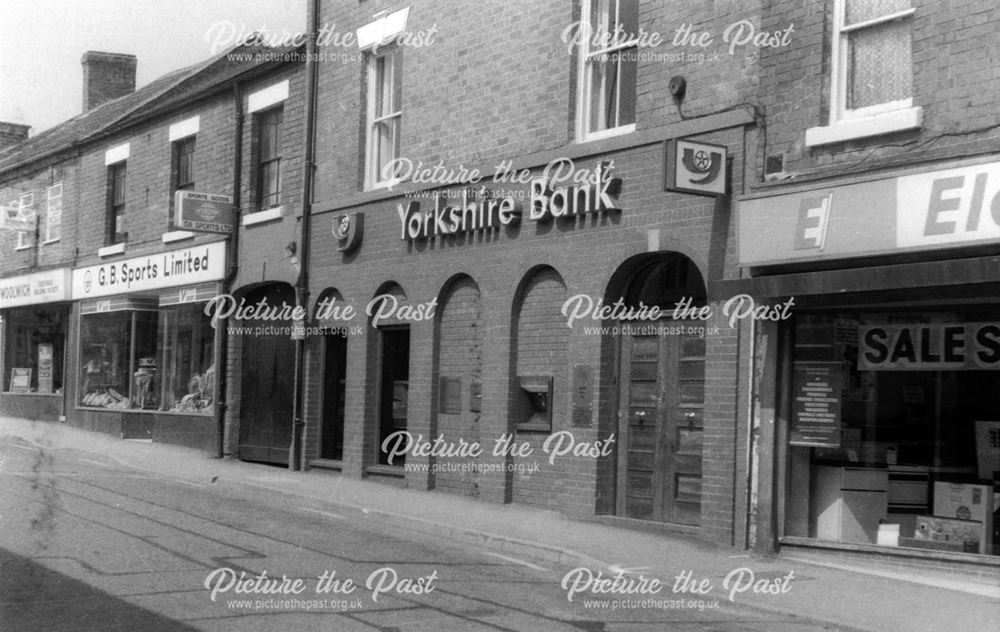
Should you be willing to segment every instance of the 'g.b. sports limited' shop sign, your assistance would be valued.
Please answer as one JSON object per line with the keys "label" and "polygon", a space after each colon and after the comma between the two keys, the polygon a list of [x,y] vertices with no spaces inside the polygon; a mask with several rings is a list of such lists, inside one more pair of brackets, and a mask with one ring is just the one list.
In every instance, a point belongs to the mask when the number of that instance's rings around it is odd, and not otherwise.
{"label": "'g.b. sports limited' shop sign", "polygon": [[895,177],[853,182],[792,193],[742,199],[738,205],[739,237],[739,260],[742,265],[753,266],[922,251],[1000,243],[1000,161],[982,164],[906,174]]}
{"label": "'g.b. sports limited' shop sign", "polygon": [[158,289],[221,280],[225,271],[226,242],[218,242],[204,245],[74,269],[72,273],[72,296],[74,300],[110,295]]}
{"label": "'g.b. sports limited' shop sign", "polygon": [[443,190],[436,192],[432,209],[422,210],[418,201],[397,204],[401,239],[405,241],[424,240],[515,226],[520,223],[525,213],[521,206],[526,199],[528,221],[541,222],[621,210],[618,198],[621,187],[621,179],[609,177],[610,164],[598,162],[594,169],[577,171],[578,176],[567,182],[548,176],[530,178],[526,195],[520,190],[504,194],[482,186],[476,190],[468,186],[462,188],[457,203],[452,203]]}

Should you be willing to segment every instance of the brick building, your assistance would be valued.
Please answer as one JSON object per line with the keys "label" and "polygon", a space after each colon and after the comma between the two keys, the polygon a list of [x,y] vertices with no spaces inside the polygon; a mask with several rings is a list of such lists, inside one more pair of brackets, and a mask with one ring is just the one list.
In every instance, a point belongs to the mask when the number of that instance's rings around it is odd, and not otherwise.
{"label": "brick building", "polygon": [[[294,211],[283,203],[278,166],[283,157],[293,174],[285,180],[294,184],[295,155],[302,136],[293,123],[284,132],[269,128],[279,138],[271,162],[273,181],[260,183],[260,110],[279,108],[300,65],[288,63],[295,50],[266,50],[243,46],[191,67],[175,71],[135,91],[135,57],[91,52],[83,56],[85,110],[80,116],[12,146],[0,155],[0,199],[17,201],[18,211],[36,210],[37,220],[30,231],[4,231],[2,245],[4,380],[0,406],[5,413],[68,423],[122,436],[195,446],[214,452],[221,449],[222,407],[216,406],[225,329],[213,326],[203,309],[207,301],[224,292],[226,282],[241,279],[227,235],[177,230],[175,192],[192,191],[231,196],[247,210],[242,223],[252,225],[255,210],[268,211],[274,224]],[[243,242],[261,261],[268,251],[249,236]],[[260,190],[271,196],[263,202]]]}
{"label": "brick building", "polygon": [[[313,323],[328,330],[307,340],[304,464],[341,469],[348,476],[403,479],[406,485],[474,496],[486,501],[527,503],[577,514],[647,520],[718,542],[744,544],[746,505],[746,381],[739,378],[750,349],[747,334],[723,317],[718,282],[739,279],[730,196],[683,193],[665,183],[666,141],[685,139],[710,159],[687,176],[714,183],[722,194],[742,193],[752,165],[745,154],[756,122],[756,60],[749,49],[730,54],[720,40],[709,49],[678,49],[669,41],[684,23],[720,34],[730,23],[757,19],[746,3],[687,4],[681,9],[644,3],[513,2],[466,3],[455,0],[423,5],[320,2],[320,21],[357,36],[360,59],[327,59],[319,62],[315,183],[309,275]],[[713,311],[709,320],[638,317],[623,321],[619,312],[657,306],[669,313],[682,298]],[[613,317],[567,319],[566,309],[620,305]],[[617,25],[630,35],[602,43],[597,35]],[[686,89],[674,99],[667,85],[682,76]],[[356,311],[352,319],[336,308]]]}
{"label": "brick building", "polygon": [[759,500],[753,526],[758,546],[843,553],[849,551],[995,565],[998,537],[993,524],[996,448],[988,439],[1000,424],[1000,316],[998,192],[1000,188],[1000,120],[993,102],[1000,81],[996,6],[986,1],[940,3],[919,0],[877,3],[830,0],[821,12],[796,2],[765,3],[760,27],[773,31],[794,23],[794,45],[761,52],[759,101],[767,112],[767,130],[758,155],[766,156],[766,177],[738,201],[740,288],[769,303],[795,299],[794,317],[779,323],[759,323],[754,379],[760,393],[753,421],[759,432]]}

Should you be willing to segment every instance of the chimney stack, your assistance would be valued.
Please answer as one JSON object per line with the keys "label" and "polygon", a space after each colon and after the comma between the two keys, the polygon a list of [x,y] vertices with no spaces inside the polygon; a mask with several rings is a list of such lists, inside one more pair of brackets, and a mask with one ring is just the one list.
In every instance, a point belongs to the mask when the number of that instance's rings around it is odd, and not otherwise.
{"label": "chimney stack", "polygon": [[83,68],[83,112],[86,112],[108,101],[116,99],[134,91],[136,86],[136,76],[137,58],[133,55],[89,51],[83,54],[81,61]]}
{"label": "chimney stack", "polygon": [[20,124],[5,122],[0,122],[0,150],[21,142],[27,139],[29,134],[30,126]]}

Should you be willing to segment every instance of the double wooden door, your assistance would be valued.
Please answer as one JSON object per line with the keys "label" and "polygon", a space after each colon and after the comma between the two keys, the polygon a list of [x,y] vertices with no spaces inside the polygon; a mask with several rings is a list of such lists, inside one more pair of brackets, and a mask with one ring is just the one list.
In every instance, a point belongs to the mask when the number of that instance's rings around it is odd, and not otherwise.
{"label": "double wooden door", "polygon": [[[689,326],[671,321],[663,322],[657,333],[646,335],[623,334],[621,352],[617,513],[626,517],[693,525],[699,525],[702,481],[702,458],[705,380],[705,339],[695,334],[675,333],[678,329],[687,332]],[[651,330],[655,327],[635,328]]]}

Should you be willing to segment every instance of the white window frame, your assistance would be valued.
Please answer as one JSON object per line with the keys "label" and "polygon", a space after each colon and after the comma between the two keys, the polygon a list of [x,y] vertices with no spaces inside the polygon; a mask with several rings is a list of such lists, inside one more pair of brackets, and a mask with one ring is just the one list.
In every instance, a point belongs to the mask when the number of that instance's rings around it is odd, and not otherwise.
{"label": "white window frame", "polygon": [[816,127],[806,130],[806,146],[815,146],[917,128],[922,125],[922,108],[913,106],[913,97],[852,109],[847,107],[847,97],[849,77],[849,38],[852,33],[898,20],[912,20],[917,9],[913,7],[849,25],[845,25],[847,0],[835,0],[833,15],[833,35],[831,39],[831,63],[830,120],[828,126]]}
{"label": "white window frame", "polygon": [[[379,50],[374,50],[367,55],[367,70],[366,74],[367,90],[365,157],[365,190],[372,190],[386,188],[390,188],[400,182],[400,178],[381,179],[378,167],[375,163],[376,157],[375,145],[378,137],[372,132],[376,124],[395,118],[400,119],[396,129],[396,135],[402,135],[402,108],[401,103],[396,104],[396,110],[376,118],[375,113],[376,91],[382,87],[376,85],[376,63],[379,58],[389,56],[397,51],[396,45]],[[396,64],[393,64],[388,79],[390,85],[394,83],[397,71]],[[403,94],[401,85],[399,94]],[[395,160],[401,156],[394,156]]]}
{"label": "white window frame", "polygon": [[[588,66],[588,59],[601,55],[609,55],[627,48],[638,47],[638,37],[602,49],[590,50],[593,32],[614,32],[610,25],[605,24],[596,29],[588,22],[593,3],[603,0],[583,0],[581,4],[580,25],[582,29],[585,24],[588,29],[581,41],[579,51],[577,98],[577,138],[581,141],[591,141],[635,132],[636,127],[635,122],[599,131],[589,131],[591,82]],[[620,113],[621,84],[619,80],[616,98],[620,101],[616,111]],[[620,10],[620,5],[615,6]]]}
{"label": "white window frame", "polygon": [[[62,212],[63,206],[62,202],[63,192],[63,186],[61,181],[48,187],[46,194],[47,203],[45,229],[45,238],[43,244],[57,243],[61,238]],[[52,214],[54,209],[58,211],[59,221],[56,225],[52,223]],[[53,238],[53,228],[58,228],[58,234]],[[58,191],[57,195],[53,194]]]}
{"label": "white window frame", "polygon": [[[37,215],[35,219],[36,230],[31,232],[21,231],[17,231],[17,242],[15,248],[16,251],[31,249],[34,245],[34,237],[37,230]],[[30,192],[21,195],[18,199],[17,203],[19,208],[19,213],[23,216],[27,209],[32,209],[34,205],[34,194]]]}

